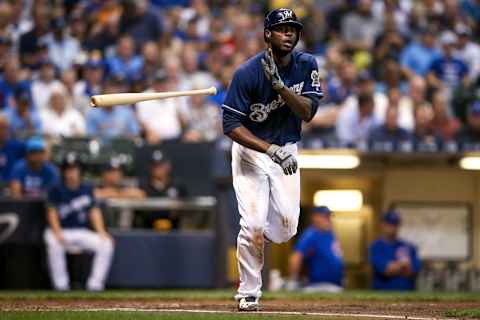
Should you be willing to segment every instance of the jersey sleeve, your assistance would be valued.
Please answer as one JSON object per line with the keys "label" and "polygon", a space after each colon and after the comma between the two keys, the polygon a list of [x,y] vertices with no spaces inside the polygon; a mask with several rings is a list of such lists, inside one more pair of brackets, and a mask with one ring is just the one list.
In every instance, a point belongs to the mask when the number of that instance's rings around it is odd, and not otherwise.
{"label": "jersey sleeve", "polygon": [[301,253],[305,258],[308,254],[308,253],[312,247],[314,240],[314,236],[313,232],[310,231],[312,230],[307,230],[306,232],[302,234],[302,235],[294,247],[294,251]]}
{"label": "jersey sleeve", "polygon": [[238,69],[235,73],[228,89],[226,97],[222,105],[223,115],[223,130],[225,134],[229,133],[232,130],[240,126],[247,115],[249,106],[251,101],[250,97],[249,80],[244,69]]}
{"label": "jersey sleeve", "polygon": [[321,85],[320,75],[317,63],[315,59],[312,57],[308,60],[307,75],[303,89],[301,94],[309,98],[312,102],[312,108],[311,115],[310,119],[312,119],[317,111],[319,104],[319,100],[323,98],[324,94]]}
{"label": "jersey sleeve", "polygon": [[323,91],[321,87],[321,81],[317,63],[315,59],[312,57],[308,60],[307,69],[307,73],[305,81],[302,92],[302,95],[315,97],[320,100],[324,95]]}

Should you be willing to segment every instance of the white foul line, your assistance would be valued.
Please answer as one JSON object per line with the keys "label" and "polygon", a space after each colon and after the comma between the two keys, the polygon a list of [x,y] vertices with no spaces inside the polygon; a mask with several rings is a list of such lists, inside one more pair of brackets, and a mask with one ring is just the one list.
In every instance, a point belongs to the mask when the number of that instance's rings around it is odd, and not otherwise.
{"label": "white foul line", "polygon": [[[333,313],[311,312],[283,311],[267,311],[245,312],[213,310],[189,309],[148,309],[126,308],[91,308],[89,309],[73,309],[67,311],[88,312],[110,311],[131,312],[149,312],[172,313],[193,313],[198,314],[202,313],[209,314],[222,314],[253,315],[257,314],[264,315],[295,315],[306,316],[329,317],[375,318],[386,319],[417,320],[455,320],[455,318],[450,318],[446,319],[430,317],[420,317],[404,315],[391,315],[369,314],[363,314]],[[51,310],[55,312],[59,310]]]}

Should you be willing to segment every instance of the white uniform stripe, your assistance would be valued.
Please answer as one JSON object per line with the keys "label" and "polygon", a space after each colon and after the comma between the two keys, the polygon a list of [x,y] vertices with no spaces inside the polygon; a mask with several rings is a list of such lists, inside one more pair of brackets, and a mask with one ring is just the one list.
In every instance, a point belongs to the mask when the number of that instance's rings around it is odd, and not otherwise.
{"label": "white uniform stripe", "polygon": [[325,95],[321,92],[312,91],[308,91],[306,92],[302,92],[302,96],[304,94],[315,94],[321,96]]}
{"label": "white uniform stripe", "polygon": [[231,107],[224,104],[223,103],[222,107],[234,112],[244,116],[246,116],[248,115]]}

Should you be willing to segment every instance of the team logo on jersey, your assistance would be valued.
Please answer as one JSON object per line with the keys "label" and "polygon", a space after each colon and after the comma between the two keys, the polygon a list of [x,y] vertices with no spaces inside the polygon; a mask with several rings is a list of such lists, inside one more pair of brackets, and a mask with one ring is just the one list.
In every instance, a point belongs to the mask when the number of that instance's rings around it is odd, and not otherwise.
{"label": "team logo on jersey", "polygon": [[[280,95],[277,95],[277,98],[267,104],[257,103],[251,105],[250,108],[251,112],[249,115],[250,120],[257,122],[261,122],[265,121],[270,113],[286,104],[283,99]],[[301,82],[290,87],[296,94],[301,94],[305,82]]]}
{"label": "team logo on jersey", "polygon": [[320,76],[318,70],[313,70],[311,73],[311,78],[312,82],[311,86],[317,90],[319,90],[321,85],[320,80]]}
{"label": "team logo on jersey", "polygon": [[279,13],[281,16],[281,20],[285,20],[291,18],[293,18],[293,11],[289,9],[284,9],[281,11],[279,11]]}

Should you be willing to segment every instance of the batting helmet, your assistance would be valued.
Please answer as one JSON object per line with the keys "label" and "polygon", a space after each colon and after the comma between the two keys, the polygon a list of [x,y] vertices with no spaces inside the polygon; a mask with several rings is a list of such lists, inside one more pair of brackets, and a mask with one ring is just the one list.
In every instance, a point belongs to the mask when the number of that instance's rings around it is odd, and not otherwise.
{"label": "batting helmet", "polygon": [[278,8],[280,9],[275,9],[271,11],[266,15],[264,23],[264,29],[270,29],[275,26],[283,24],[287,24],[292,25],[299,31],[303,29],[303,24],[297,20],[296,14],[293,10],[286,8]]}

